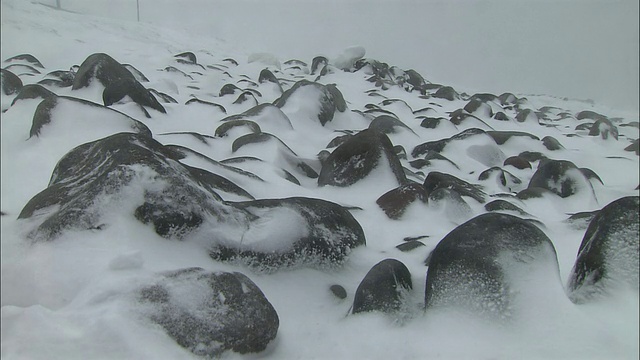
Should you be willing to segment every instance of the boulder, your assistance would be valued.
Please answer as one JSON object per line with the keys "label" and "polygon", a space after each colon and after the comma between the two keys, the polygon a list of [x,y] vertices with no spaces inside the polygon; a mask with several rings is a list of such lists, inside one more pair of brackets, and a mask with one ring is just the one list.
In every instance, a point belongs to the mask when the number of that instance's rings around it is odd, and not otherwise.
{"label": "boulder", "polygon": [[640,201],[638,196],[627,196],[614,201],[604,207],[591,220],[579,248],[577,258],[569,277],[568,286],[568,293],[571,300],[575,303],[585,303],[596,299],[619,287],[626,288],[638,291],[639,283],[639,255],[640,221],[638,215],[640,211]]}
{"label": "boulder", "polygon": [[407,181],[400,161],[394,151],[392,143],[384,133],[372,129],[368,129],[360,132],[349,139],[333,151],[325,161],[319,175],[318,182],[319,186],[329,185],[343,187],[352,185],[365,178],[375,169],[382,167],[391,170],[399,185],[403,185]]}
{"label": "boulder", "polygon": [[376,202],[389,218],[394,219],[399,219],[410,205],[416,201],[420,201],[423,203],[427,203],[428,195],[424,188],[420,183],[410,182],[384,194],[377,199]]}
{"label": "boulder", "polygon": [[279,326],[279,318],[276,311],[257,285],[246,276],[238,272],[211,272],[198,268],[187,268],[161,274],[153,283],[143,286],[137,291],[138,305],[144,317],[161,326],[168,335],[184,348],[199,356],[216,359],[226,351],[233,351],[241,354],[262,352],[276,336]]}
{"label": "boulder", "polygon": [[2,92],[2,94],[7,95],[11,95],[19,92],[22,88],[23,84],[20,78],[9,70],[0,69],[0,85]]}
{"label": "boulder", "polygon": [[431,253],[427,275],[425,293],[425,305],[427,312],[439,308],[452,309],[491,319],[505,320],[514,318],[523,301],[540,290],[540,283],[547,288],[561,289],[558,263],[555,250],[551,241],[539,228],[527,221],[511,215],[496,213],[487,213],[476,217],[457,227],[443,238]]}
{"label": "boulder", "polygon": [[346,104],[339,90],[334,85],[323,85],[319,83],[306,80],[300,80],[294,84],[294,86],[283,93],[281,97],[274,101],[274,105],[282,109],[285,113],[292,112],[296,113],[299,117],[306,117],[310,119],[317,119],[323,127],[333,119],[336,112],[342,112],[346,111]]}
{"label": "boulder", "polygon": [[406,306],[407,296],[412,289],[411,273],[403,263],[394,259],[385,259],[371,268],[359,285],[355,293],[352,311],[353,314],[364,312],[377,311],[385,313],[392,313],[400,311]]}
{"label": "boulder", "polygon": [[562,197],[562,199],[581,192],[587,193],[594,197],[592,185],[586,177],[575,164],[566,160],[546,160],[540,164],[538,168],[531,178],[527,188],[535,187],[549,190]]}
{"label": "boulder", "polygon": [[95,80],[102,84],[105,88],[120,79],[130,79],[135,81],[134,75],[124,66],[107,54],[101,53],[95,53],[86,58],[78,70],[74,79],[72,89],[77,90],[88,86]]}

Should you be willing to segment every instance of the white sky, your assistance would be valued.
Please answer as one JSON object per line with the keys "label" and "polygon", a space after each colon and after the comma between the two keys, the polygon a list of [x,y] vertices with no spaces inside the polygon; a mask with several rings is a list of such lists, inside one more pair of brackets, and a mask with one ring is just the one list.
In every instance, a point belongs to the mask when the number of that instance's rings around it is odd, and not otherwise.
{"label": "white sky", "polygon": [[[295,57],[309,62],[317,53],[332,57],[348,46],[361,45],[367,49],[367,56],[404,68],[414,68],[430,81],[453,85],[472,91],[538,93],[582,99],[590,99],[613,107],[637,111],[639,106],[639,17],[638,0],[412,0],[345,0],[263,0],[140,0],[141,20],[206,33],[229,41],[249,52],[272,52],[283,60]],[[136,19],[136,0],[61,0],[63,7],[120,18]]]}

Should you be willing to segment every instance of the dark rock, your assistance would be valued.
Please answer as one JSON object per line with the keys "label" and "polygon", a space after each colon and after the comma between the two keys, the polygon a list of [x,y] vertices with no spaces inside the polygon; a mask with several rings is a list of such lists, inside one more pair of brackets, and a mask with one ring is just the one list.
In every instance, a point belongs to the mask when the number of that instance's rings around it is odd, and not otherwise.
{"label": "dark rock", "polygon": [[237,91],[242,91],[240,88],[233,84],[229,83],[230,84],[226,84],[220,89],[219,96],[220,97],[227,95],[231,95],[235,93]]}
{"label": "dark rock", "polygon": [[312,99],[304,98],[305,102],[316,100],[320,107],[318,114],[314,114],[323,126],[329,121],[333,120],[336,111],[342,112],[346,110],[346,104],[340,92],[335,86],[326,86],[315,82],[311,82],[307,80],[300,80],[294,84],[294,86],[283,93],[281,97],[274,102],[274,105],[280,108],[284,108],[293,97],[297,98],[296,91],[303,87],[314,86],[319,92],[318,99]]}
{"label": "dark rock", "polygon": [[509,121],[512,119],[504,113],[505,112],[499,111],[492,117],[496,120],[503,121]]}
{"label": "dark rock", "polygon": [[198,104],[214,107],[221,111],[222,113],[226,114],[227,112],[224,106],[223,106],[219,104],[203,100],[196,98],[192,98],[185,103],[185,105]]}
{"label": "dark rock", "polygon": [[[112,110],[100,105],[85,100],[67,97],[59,97],[54,95],[46,98],[37,107],[34,113],[29,137],[38,137],[45,126],[51,123],[53,114],[59,106],[76,106],[80,110],[85,110],[86,122],[87,126],[91,126],[92,111],[107,111],[113,114],[113,131],[127,131],[142,134],[146,136],[151,136],[151,131],[142,123],[121,113]],[[62,122],[72,121],[75,119],[69,119],[65,118],[59,120]],[[76,127],[68,129],[72,131],[76,130]],[[110,135],[109,132],[103,135]],[[58,124],[52,124],[54,127]]]}
{"label": "dark rock", "polygon": [[410,182],[384,194],[375,201],[390,219],[399,219],[406,210],[408,206],[418,200],[423,203],[427,203],[428,194],[427,193],[422,185],[414,182]]}
{"label": "dark rock", "polygon": [[402,310],[405,305],[407,295],[412,289],[411,273],[403,263],[394,259],[385,259],[371,268],[359,285],[355,293],[352,313],[355,314],[363,312],[378,311],[386,313],[394,313]]}
{"label": "dark rock", "polygon": [[473,215],[473,211],[469,205],[461,196],[457,191],[449,188],[437,188],[429,194],[428,200],[431,207],[438,209],[446,215],[448,219],[455,223],[460,223],[466,221]]}
{"label": "dark rock", "polygon": [[328,65],[328,60],[326,57],[322,56],[317,56],[312,59],[311,71],[311,75],[314,75],[318,69],[321,69]]}
{"label": "dark rock", "polygon": [[174,57],[184,61],[185,63],[190,64],[197,64],[197,60],[196,55],[192,52],[184,52],[173,56]]}
{"label": "dark rock", "polygon": [[472,98],[465,106],[463,109],[468,113],[473,115],[487,117],[491,117],[494,115],[491,107],[486,104],[486,100],[482,100],[477,98]]}
{"label": "dark rock", "polygon": [[430,129],[434,129],[438,127],[438,126],[442,121],[447,119],[441,117],[439,118],[427,117],[422,120],[422,121],[420,125],[422,127]]}
{"label": "dark rock", "polygon": [[251,144],[269,142],[273,142],[277,143],[280,148],[285,152],[287,152],[294,156],[298,155],[289,147],[276,136],[268,133],[261,132],[259,133],[252,133],[244,135],[236,139],[232,144],[232,153],[237,151],[244,146]]}
{"label": "dark rock", "polygon": [[345,288],[344,287],[340,285],[335,284],[330,286],[330,290],[334,295],[335,296],[340,299],[344,299],[347,297],[347,293]]}
{"label": "dark rock", "polygon": [[449,159],[442,155],[434,151],[429,150],[423,159],[419,159],[415,160],[409,162],[412,167],[415,168],[420,169],[427,166],[431,166],[432,160],[440,160],[445,161],[451,164],[459,170],[459,166]]}
{"label": "dark rock", "polygon": [[478,180],[482,181],[488,179],[493,176],[497,176],[497,179],[502,186],[507,188],[509,191],[513,191],[512,188],[522,183],[522,182],[519,178],[507,171],[498,167],[493,167],[484,171],[479,175]]}
{"label": "dark rock", "polygon": [[521,215],[529,215],[519,207],[515,205],[510,202],[504,200],[498,199],[486,204],[484,207],[486,211],[511,211],[519,213]]}
{"label": "dark rock", "polygon": [[132,65],[128,64],[122,64],[134,77],[137,81],[142,82],[149,82],[149,79],[140,71]]}
{"label": "dark rock", "polygon": [[[247,225],[248,229],[240,239],[219,242],[210,249],[210,256],[215,260],[239,262],[257,270],[270,271],[286,266],[291,267],[309,265],[324,268],[333,268],[344,263],[352,249],[366,244],[363,230],[357,221],[344,207],[324,200],[298,197],[282,199],[268,199],[233,203],[234,207],[241,209],[252,215],[254,219]],[[271,232],[275,232],[279,235],[274,239]]]}
{"label": "dark rock", "polygon": [[527,137],[534,140],[541,140],[536,136],[525,132],[513,131],[487,131],[486,133],[493,138],[495,142],[499,145],[503,145],[507,141],[513,137]]}
{"label": "dark rock", "polygon": [[5,95],[10,95],[14,94],[18,92],[23,88],[23,84],[20,78],[9,70],[0,69],[0,78],[2,93]]}
{"label": "dark rock", "polygon": [[258,102],[254,95],[251,91],[243,91],[233,103],[234,104],[241,104],[250,101],[253,105],[254,106],[258,105]]}
{"label": "dark rock", "polygon": [[354,136],[350,134],[346,134],[346,135],[337,136],[337,137],[333,139],[327,144],[326,148],[332,148],[337,147],[341,145]]}
{"label": "dark rock", "polygon": [[468,196],[481,203],[484,203],[486,194],[481,190],[482,186],[471,184],[452,175],[435,171],[431,171],[427,176],[423,184],[428,194],[430,194],[437,189],[441,188],[446,189],[451,189],[464,196]]}
{"label": "dark rock", "polygon": [[131,79],[135,81],[134,75],[121,64],[107,54],[101,53],[96,53],[89,56],[80,66],[75,77],[72,89],[77,90],[89,86],[94,79],[101,83],[106,88],[117,80],[126,79]]}
{"label": "dark rock", "polygon": [[618,140],[618,129],[608,118],[602,118],[604,119],[599,119],[590,127],[589,132],[589,136],[600,136],[602,139],[607,140],[610,134],[614,139]]}
{"label": "dark rock", "polygon": [[126,96],[128,96],[135,102],[142,106],[146,106],[156,110],[162,113],[167,113],[164,108],[153,95],[153,94],[136,80],[131,78],[124,78],[112,81],[103,91],[103,101],[105,106],[109,106],[121,100]]}
{"label": "dark rock", "polygon": [[4,68],[5,70],[10,71],[19,75],[26,75],[30,76],[37,75],[41,74],[41,72],[32,66],[23,64],[11,64],[13,65],[9,65]]}
{"label": "dark rock", "polygon": [[564,148],[560,143],[558,140],[551,136],[544,136],[542,140],[543,145],[549,150],[552,151],[564,149]]}
{"label": "dark rock", "polygon": [[500,102],[501,105],[507,105],[516,104],[518,100],[518,99],[514,94],[510,93],[502,93],[498,98]]}
{"label": "dark rock", "polygon": [[535,198],[541,198],[548,194],[551,194],[556,195],[555,193],[545,188],[535,187],[528,187],[528,188],[521,191],[516,194],[516,197],[521,200],[525,200]]}
{"label": "dark rock", "polygon": [[415,135],[415,132],[405,124],[397,118],[390,116],[386,115],[382,115],[375,118],[369,125],[369,129],[374,129],[382,132],[386,134],[396,133],[400,127],[401,128],[407,130]]}
{"label": "dark rock", "polygon": [[360,132],[335,149],[325,161],[320,172],[318,183],[321,186],[328,185],[344,187],[352,185],[366,177],[371,171],[379,166],[384,166],[389,168],[392,172],[397,180],[399,185],[403,185],[407,181],[400,162],[393,150],[393,146],[390,140],[384,133],[369,129]]}
{"label": "dark rock", "polygon": [[279,326],[279,320],[277,312],[255,283],[239,272],[209,272],[199,268],[188,268],[164,273],[152,284],[142,287],[137,293],[139,303],[145,316],[162,327],[179,345],[199,356],[214,358],[229,350],[242,354],[261,352],[276,337]]}
{"label": "dark rock", "polygon": [[250,109],[238,115],[232,115],[222,119],[222,121],[241,120],[251,120],[258,124],[263,128],[293,129],[290,119],[283,113],[281,109],[271,104],[265,103],[253,107]]}
{"label": "dark rock", "polygon": [[631,144],[624,148],[625,151],[635,152],[636,155],[640,155],[640,139],[635,139]]}
{"label": "dark rock", "polygon": [[578,125],[573,129],[577,131],[586,130],[590,130],[594,123],[592,122],[585,122],[587,123],[582,123]]}
{"label": "dark rock", "polygon": [[586,178],[590,180],[594,179],[603,185],[605,185],[604,184],[601,178],[592,170],[588,168],[581,168],[579,169]]}
{"label": "dark rock", "polygon": [[529,162],[532,162],[539,161],[547,159],[546,155],[543,154],[539,152],[525,151],[521,153],[517,156]]}
{"label": "dark rock", "polygon": [[35,240],[54,240],[64,229],[94,229],[102,226],[105,213],[113,207],[118,207],[124,196],[130,199],[139,197],[139,201],[130,205],[132,215],[145,224],[152,224],[160,236],[181,238],[206,220],[215,224],[223,223],[245,228],[248,214],[223,203],[216,193],[216,184],[210,183],[211,177],[203,176],[203,171],[183,166],[176,160],[179,156],[147,135],[119,133],[102,139],[78,146],[64,156],[57,164],[48,187],[30,200],[20,213],[19,218],[29,218],[38,213],[39,226],[28,235]]}
{"label": "dark rock", "polygon": [[43,99],[54,98],[58,95],[40,85],[34,84],[29,84],[24,86],[23,86],[18,94],[13,100],[11,106],[12,106],[16,103],[21,100],[28,99],[35,99],[39,98]]}
{"label": "dark rock", "polygon": [[261,133],[261,129],[259,125],[253,121],[247,120],[230,120],[232,121],[227,121],[222,124],[216,128],[215,133],[215,137],[226,137],[228,132],[232,129],[240,127],[245,128],[251,133]]}
{"label": "dark rock", "polygon": [[539,118],[538,117],[534,111],[530,109],[525,109],[519,112],[518,112],[515,118],[518,122],[533,122],[537,123],[539,122]]}
{"label": "dark rock", "polygon": [[462,140],[472,136],[481,135],[486,133],[484,130],[476,128],[470,128],[459,133],[449,138],[434,141],[430,141],[422,144],[417,145],[412,151],[411,155],[415,158],[421,157],[431,151],[438,153],[442,152],[447,144],[452,141],[457,140]]}
{"label": "dark rock", "polygon": [[531,169],[532,167],[529,161],[519,156],[512,156],[508,158],[503,162],[504,167],[505,166],[509,165],[513,166],[518,169]]}
{"label": "dark rock", "polygon": [[34,56],[30,54],[21,54],[9,58],[4,61],[5,62],[11,63],[16,62],[25,62],[39,68],[44,68],[44,67],[40,61]]}
{"label": "dark rock", "polygon": [[535,283],[527,280],[543,281],[547,287],[555,286],[560,288],[558,263],[554,246],[547,236],[536,226],[515,216],[497,213],[487,213],[474,218],[454,229],[441,240],[431,254],[427,275],[425,293],[425,306],[427,311],[438,308],[450,308],[466,311],[477,316],[495,319],[511,319],[521,302],[540,289],[535,287]]}
{"label": "dark rock", "polygon": [[564,160],[548,160],[541,164],[533,175],[529,183],[528,188],[538,187],[549,190],[564,198],[568,197],[582,191],[587,190],[593,195],[593,189],[590,182],[576,166],[572,162]]}
{"label": "dark rock", "polygon": [[442,86],[432,95],[433,97],[445,99],[451,101],[458,99],[460,99],[460,96],[452,87],[448,86]]}
{"label": "dark rock", "polygon": [[602,120],[609,120],[608,117],[590,110],[584,110],[575,115],[577,120],[590,119],[595,121]]}
{"label": "dark rock", "polygon": [[274,74],[268,69],[264,69],[260,72],[258,80],[259,83],[270,82],[275,84],[280,85],[279,81],[278,80]]}
{"label": "dark rock", "polygon": [[151,88],[147,89],[158,98],[159,98],[161,102],[166,103],[173,103],[177,104],[178,102],[177,100],[165,93],[157,91],[157,90]]}
{"label": "dark rock", "polygon": [[408,83],[412,85],[414,89],[418,90],[422,92],[426,89],[426,82],[424,79],[421,74],[420,74],[416,71],[412,69],[410,69],[405,71],[405,72],[408,77],[409,78],[405,81]]}
{"label": "dark rock", "polygon": [[420,247],[426,246],[425,244],[417,240],[412,240],[405,242],[396,246],[397,249],[403,252],[408,252]]}
{"label": "dark rock", "polygon": [[636,196],[627,196],[614,201],[603,208],[590,222],[578,251],[578,256],[569,277],[568,286],[569,297],[575,303],[585,303],[602,296],[617,288],[629,288],[638,292],[639,276],[639,251],[640,221],[638,216],[640,209],[640,199]]}

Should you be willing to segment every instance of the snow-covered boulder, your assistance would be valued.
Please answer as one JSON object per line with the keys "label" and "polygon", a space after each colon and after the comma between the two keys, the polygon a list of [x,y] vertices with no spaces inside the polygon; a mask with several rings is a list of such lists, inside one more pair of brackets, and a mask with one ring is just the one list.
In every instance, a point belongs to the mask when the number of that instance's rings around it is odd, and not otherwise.
{"label": "snow-covered boulder", "polygon": [[425,304],[427,311],[445,308],[469,313],[477,316],[498,319],[514,318],[525,300],[544,286],[551,293],[562,294],[561,290],[558,262],[555,249],[550,239],[538,228],[527,221],[511,215],[496,213],[488,213],[476,217],[457,227],[443,238],[431,253],[427,274],[425,294]]}
{"label": "snow-covered boulder", "polygon": [[320,186],[328,185],[344,187],[352,185],[365,178],[375,169],[380,168],[385,171],[391,172],[400,186],[407,182],[400,162],[389,139],[384,133],[372,129],[368,129],[360,132],[346,141],[332,152],[324,162],[317,181]]}
{"label": "snow-covered boulder", "polygon": [[283,93],[284,94],[273,103],[291,118],[301,121],[317,119],[322,126],[333,120],[336,112],[345,112],[347,108],[346,103],[342,94],[335,85],[323,85],[319,83],[306,80],[300,80],[294,84],[294,86]]}
{"label": "snow-covered boulder", "polygon": [[352,311],[353,314],[364,312],[377,311],[388,313],[400,311],[407,306],[407,295],[413,288],[410,271],[402,262],[395,259],[385,259],[380,262],[371,268],[359,285],[355,293]]}
{"label": "snow-covered boulder", "polygon": [[245,264],[258,271],[271,271],[283,267],[310,266],[322,268],[333,268],[344,263],[353,248],[366,244],[364,233],[360,225],[350,213],[340,205],[320,199],[294,197],[282,199],[267,199],[233,203],[234,207],[245,211],[252,216],[241,238],[217,242],[210,251],[210,256],[217,260],[237,262]]}
{"label": "snow-covered boulder", "polygon": [[153,283],[141,287],[138,293],[139,307],[143,316],[162,327],[166,333],[180,345],[197,355],[209,358],[219,357],[226,351],[232,351],[243,354],[262,352],[276,337],[279,326],[279,318],[277,312],[258,286],[246,276],[238,272],[209,272],[199,268],[187,268],[161,274]]}
{"label": "snow-covered boulder", "polygon": [[613,289],[620,287],[630,288],[637,291],[639,280],[639,253],[640,223],[638,215],[640,211],[640,199],[636,196],[627,196],[614,201],[602,208],[590,222],[579,249],[576,261],[569,277],[568,288],[569,298],[576,303],[583,303],[603,295]]}

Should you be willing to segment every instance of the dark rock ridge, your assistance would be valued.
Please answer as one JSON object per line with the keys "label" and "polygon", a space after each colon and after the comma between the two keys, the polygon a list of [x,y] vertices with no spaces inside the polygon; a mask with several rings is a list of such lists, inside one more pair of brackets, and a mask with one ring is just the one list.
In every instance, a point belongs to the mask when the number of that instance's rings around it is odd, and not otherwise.
{"label": "dark rock ridge", "polygon": [[151,92],[138,82],[137,80],[128,78],[114,80],[103,90],[103,101],[105,106],[109,106],[122,100],[125,96],[129,96],[132,100],[142,106],[146,106],[156,110],[162,113],[166,113],[165,109],[158,101]]}
{"label": "dark rock ridge", "polygon": [[393,259],[385,259],[371,268],[359,285],[355,293],[352,311],[353,314],[364,312],[377,311],[385,313],[391,313],[399,311],[406,307],[407,295],[413,288],[411,278],[411,274],[406,266],[400,261]]}
{"label": "dark rock ridge", "polygon": [[[425,294],[425,306],[428,312],[440,308],[450,308],[493,319],[509,319],[514,317],[516,312],[521,305],[519,300],[526,300],[529,294],[539,291],[534,285],[542,279],[547,287],[561,287],[556,253],[552,242],[540,229],[528,222],[515,216],[497,213],[487,213],[476,217],[457,227],[441,240],[431,254],[427,274]],[[532,274],[536,274],[534,283],[529,282]]]}
{"label": "dark rock ridge", "polygon": [[640,199],[636,196],[630,196],[621,198],[610,203],[600,210],[590,222],[578,251],[577,258],[569,277],[568,286],[569,298],[576,303],[584,303],[605,295],[618,287],[629,288],[637,291],[639,280],[639,253],[640,221],[638,215],[640,211]]}
{"label": "dark rock ridge", "polygon": [[257,285],[246,276],[238,272],[209,272],[199,268],[187,268],[160,274],[153,283],[142,287],[137,293],[138,305],[144,316],[161,326],[179,345],[199,356],[210,358],[219,357],[224,351],[233,351],[241,354],[261,352],[266,349],[267,345],[276,338],[279,326],[279,318],[276,311]]}
{"label": "dark rock ridge", "polygon": [[365,178],[375,169],[379,167],[385,167],[391,170],[399,185],[403,185],[407,181],[401,164],[393,149],[393,145],[389,139],[384,133],[371,129],[367,129],[362,131],[350,138],[332,152],[324,162],[318,178],[318,183],[320,186],[329,185],[343,187],[352,185]]}

